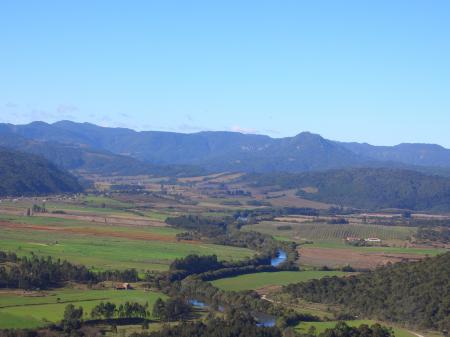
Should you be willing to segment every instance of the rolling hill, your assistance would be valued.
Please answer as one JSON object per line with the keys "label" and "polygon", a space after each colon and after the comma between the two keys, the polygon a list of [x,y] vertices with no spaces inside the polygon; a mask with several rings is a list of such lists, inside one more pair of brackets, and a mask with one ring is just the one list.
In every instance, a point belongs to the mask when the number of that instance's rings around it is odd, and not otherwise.
{"label": "rolling hill", "polygon": [[70,174],[59,169],[53,164],[41,157],[33,155],[0,148],[0,196],[43,195],[55,193],[78,192],[82,190],[82,188],[75,177]]}
{"label": "rolling hill", "polygon": [[433,258],[429,258],[419,262],[401,263],[385,266],[374,271],[353,276],[341,278],[335,277],[289,285],[284,289],[291,297],[301,297],[310,301],[343,305],[353,314],[363,317],[376,317],[376,319],[405,323],[411,326],[423,328],[434,328],[443,331],[450,329],[450,318],[449,314],[450,306],[450,252]]}
{"label": "rolling hill", "polygon": [[81,173],[111,175],[156,175],[173,176],[196,175],[202,174],[205,172],[202,168],[185,165],[160,165],[143,162],[137,159],[127,156],[114,154],[108,151],[94,149],[89,147],[66,143],[66,144],[53,141],[44,141],[32,139],[28,139],[16,133],[8,132],[0,133],[0,145],[12,149],[41,156],[52,162],[60,168],[65,170],[69,170],[75,173]]}
{"label": "rolling hill", "polygon": [[400,169],[376,168],[355,168],[351,169],[332,170],[321,172],[308,172],[296,174],[289,173],[249,174],[243,178],[247,183],[257,186],[277,186],[283,189],[298,189],[298,195],[307,199],[340,205],[364,209],[378,209],[389,208],[419,210],[450,210],[450,178],[423,174],[415,171]]}

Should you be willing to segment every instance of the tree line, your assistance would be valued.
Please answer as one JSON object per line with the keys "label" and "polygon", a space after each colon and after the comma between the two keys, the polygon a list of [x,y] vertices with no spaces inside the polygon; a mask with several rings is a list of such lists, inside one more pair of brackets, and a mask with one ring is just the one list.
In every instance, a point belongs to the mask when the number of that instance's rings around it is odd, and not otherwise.
{"label": "tree line", "polygon": [[150,313],[148,309],[148,302],[143,305],[139,303],[126,301],[125,303],[119,305],[109,302],[102,302],[97,305],[91,310],[90,317],[93,319],[105,319],[107,320],[115,318],[140,318],[144,319],[150,316]]}
{"label": "tree line", "polygon": [[41,257],[37,256],[32,253],[30,257],[19,257],[15,253],[11,253],[0,251],[0,288],[39,289],[47,289],[53,287],[61,287],[65,282],[72,281],[82,283],[96,283],[107,280],[114,281],[132,282],[138,280],[138,274],[136,270],[132,269],[120,271],[119,270],[98,272],[91,271],[85,266],[73,264],[65,260],[61,261],[60,259],[54,260],[50,257]]}

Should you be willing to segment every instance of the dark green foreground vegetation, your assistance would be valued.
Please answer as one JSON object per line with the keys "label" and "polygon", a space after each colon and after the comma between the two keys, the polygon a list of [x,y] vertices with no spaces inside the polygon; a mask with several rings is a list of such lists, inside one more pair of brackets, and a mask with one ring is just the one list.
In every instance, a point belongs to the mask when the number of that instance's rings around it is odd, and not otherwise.
{"label": "dark green foreground vegetation", "polygon": [[292,296],[315,302],[344,305],[351,314],[383,320],[404,323],[414,326],[438,329],[442,331],[450,329],[450,252],[436,257],[413,263],[400,263],[383,267],[374,271],[344,278],[333,277],[296,284],[286,286],[284,290]]}

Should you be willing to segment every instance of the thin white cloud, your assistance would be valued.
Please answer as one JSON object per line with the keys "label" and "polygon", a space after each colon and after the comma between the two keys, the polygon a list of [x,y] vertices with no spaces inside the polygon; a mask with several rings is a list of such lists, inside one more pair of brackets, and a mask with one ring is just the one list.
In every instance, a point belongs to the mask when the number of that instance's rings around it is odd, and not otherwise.
{"label": "thin white cloud", "polygon": [[238,125],[235,125],[230,128],[230,131],[237,132],[245,134],[256,134],[260,132],[256,129],[252,128],[242,127]]}

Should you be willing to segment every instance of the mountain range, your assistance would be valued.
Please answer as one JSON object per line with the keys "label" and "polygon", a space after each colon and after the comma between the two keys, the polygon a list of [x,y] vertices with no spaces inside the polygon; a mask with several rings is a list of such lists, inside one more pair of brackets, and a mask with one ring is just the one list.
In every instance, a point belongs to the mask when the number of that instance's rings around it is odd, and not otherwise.
{"label": "mountain range", "polygon": [[91,173],[122,174],[170,174],[179,175],[200,174],[205,172],[232,171],[255,172],[303,172],[355,167],[377,167],[406,168],[424,172],[450,174],[450,150],[438,145],[430,144],[402,144],[395,146],[375,146],[363,143],[346,143],[326,139],[319,135],[307,132],[303,132],[293,137],[273,138],[263,135],[256,135],[231,132],[203,132],[188,134],[157,131],[136,131],[124,128],[113,128],[103,127],[88,123],[77,123],[69,121],[62,121],[51,124],[40,122],[34,122],[24,125],[0,124],[0,145],[44,156],[59,166],[66,169]]}

